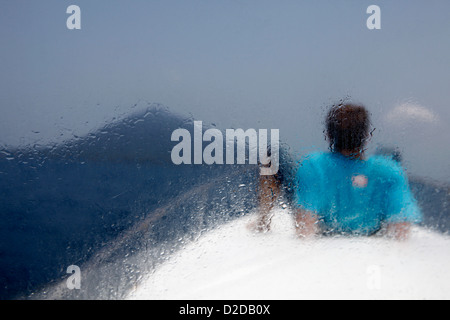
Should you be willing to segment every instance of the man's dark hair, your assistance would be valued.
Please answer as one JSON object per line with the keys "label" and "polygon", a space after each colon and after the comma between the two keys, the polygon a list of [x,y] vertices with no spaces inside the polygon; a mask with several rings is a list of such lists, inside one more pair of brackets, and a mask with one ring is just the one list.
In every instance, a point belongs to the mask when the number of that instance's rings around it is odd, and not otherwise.
{"label": "man's dark hair", "polygon": [[369,114],[364,106],[355,104],[348,103],[346,104],[340,104],[332,106],[328,113],[326,120],[326,131],[327,135],[330,140],[330,150],[333,152],[340,152],[343,150],[351,151],[356,153],[361,152],[369,135],[370,119]]}

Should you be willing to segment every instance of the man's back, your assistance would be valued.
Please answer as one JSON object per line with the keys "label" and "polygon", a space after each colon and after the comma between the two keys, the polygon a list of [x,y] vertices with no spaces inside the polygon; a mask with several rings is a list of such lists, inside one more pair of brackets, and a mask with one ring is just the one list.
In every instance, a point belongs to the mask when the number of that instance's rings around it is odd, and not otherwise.
{"label": "man's back", "polygon": [[380,156],[373,156],[365,160],[353,159],[337,153],[322,153],[309,154],[300,164],[296,175],[297,181],[296,202],[300,207],[316,214],[323,223],[326,231],[362,234],[371,234],[379,230],[383,223],[420,222],[421,214],[409,189],[406,175],[400,165],[388,158]]}

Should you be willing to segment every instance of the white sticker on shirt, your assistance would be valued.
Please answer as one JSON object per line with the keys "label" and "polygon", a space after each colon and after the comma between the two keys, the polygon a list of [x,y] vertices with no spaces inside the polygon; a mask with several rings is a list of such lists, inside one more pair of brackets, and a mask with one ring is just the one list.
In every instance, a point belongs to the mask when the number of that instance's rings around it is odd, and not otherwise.
{"label": "white sticker on shirt", "polygon": [[361,174],[352,177],[352,183],[353,187],[358,188],[363,188],[367,187],[368,181],[368,180],[367,176]]}

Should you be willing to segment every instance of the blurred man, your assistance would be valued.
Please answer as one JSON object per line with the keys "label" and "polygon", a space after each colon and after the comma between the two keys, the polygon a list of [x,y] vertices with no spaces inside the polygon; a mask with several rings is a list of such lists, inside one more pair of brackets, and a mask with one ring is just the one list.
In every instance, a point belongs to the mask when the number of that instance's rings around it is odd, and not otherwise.
{"label": "blurred man", "polygon": [[[332,107],[327,114],[325,132],[330,145],[330,152],[318,152],[307,155],[300,162],[292,181],[293,201],[296,229],[299,236],[306,237],[317,234],[372,235],[382,230],[396,238],[402,239],[407,238],[412,223],[421,222],[422,215],[409,189],[407,177],[400,164],[389,157],[379,156],[365,157],[365,146],[370,135],[370,117],[364,106],[353,104],[340,104]],[[280,185],[284,183],[275,176],[261,177],[260,186],[260,216],[256,230],[265,231],[270,229],[270,212],[280,191]]]}

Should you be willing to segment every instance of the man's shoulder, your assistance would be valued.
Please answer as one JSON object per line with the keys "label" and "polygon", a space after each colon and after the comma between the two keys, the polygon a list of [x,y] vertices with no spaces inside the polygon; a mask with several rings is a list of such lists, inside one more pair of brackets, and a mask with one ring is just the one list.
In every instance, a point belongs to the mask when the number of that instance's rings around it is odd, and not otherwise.
{"label": "man's shoulder", "polygon": [[303,156],[300,162],[300,163],[307,162],[318,162],[330,160],[331,154],[330,152],[319,151],[315,151],[317,152],[312,152],[307,154]]}
{"label": "man's shoulder", "polygon": [[328,152],[316,151],[318,152],[312,152],[305,155],[301,158],[298,164],[298,172],[307,172],[311,173],[325,170],[325,168],[329,167],[332,155]]}
{"label": "man's shoulder", "polygon": [[389,157],[381,155],[374,155],[367,158],[367,163],[372,171],[376,172],[377,174],[381,175],[386,178],[403,177],[404,173],[402,166],[396,161]]}

